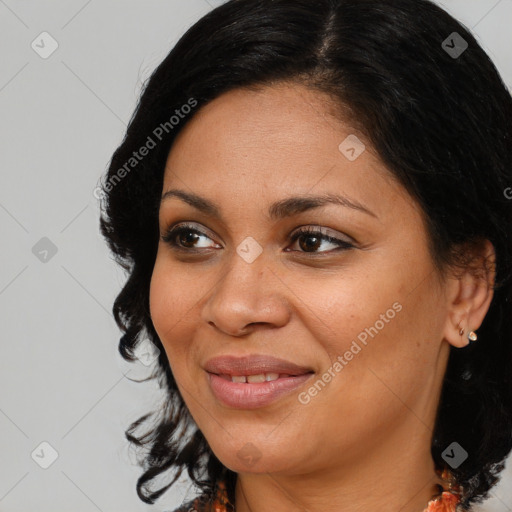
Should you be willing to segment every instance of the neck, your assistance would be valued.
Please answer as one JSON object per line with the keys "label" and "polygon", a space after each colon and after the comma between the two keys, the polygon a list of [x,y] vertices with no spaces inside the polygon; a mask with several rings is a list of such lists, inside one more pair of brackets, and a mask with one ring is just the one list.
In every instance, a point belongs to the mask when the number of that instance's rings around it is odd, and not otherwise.
{"label": "neck", "polygon": [[372,450],[372,459],[351,460],[348,465],[318,469],[305,473],[264,473],[258,474],[238,473],[235,489],[236,512],[273,512],[277,509],[281,512],[348,512],[377,511],[424,512],[428,503],[438,492],[437,484],[442,483],[436,473],[430,450],[419,450],[420,446],[430,446],[430,430],[423,435],[418,435],[412,438],[398,436],[395,443],[376,452]]}

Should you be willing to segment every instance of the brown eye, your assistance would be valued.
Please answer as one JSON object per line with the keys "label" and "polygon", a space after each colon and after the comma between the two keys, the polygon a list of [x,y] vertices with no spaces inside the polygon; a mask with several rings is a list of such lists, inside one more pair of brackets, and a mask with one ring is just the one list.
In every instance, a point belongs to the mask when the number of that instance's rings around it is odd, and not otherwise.
{"label": "brown eye", "polygon": [[166,243],[170,245],[173,249],[187,251],[196,251],[203,248],[207,248],[210,246],[200,247],[196,244],[203,238],[211,240],[209,236],[193,227],[184,224],[171,228],[162,236],[162,240]]}
{"label": "brown eye", "polygon": [[327,242],[337,247],[334,251],[340,250],[344,250],[355,247],[350,242],[333,237],[322,231],[320,228],[308,227],[297,231],[292,237],[292,242],[299,241],[300,252],[315,254],[316,252],[323,253],[333,252],[334,250],[321,251],[317,251],[318,248],[322,246],[322,243]]}
{"label": "brown eye", "polygon": [[178,239],[180,244],[184,246],[189,248],[194,245],[200,237],[196,232],[191,230],[185,229],[180,229],[175,235],[175,239]]}
{"label": "brown eye", "polygon": [[[293,252],[315,255],[316,254],[323,254],[345,250],[355,247],[352,243],[329,235],[320,228],[310,227],[301,229],[291,236],[292,243],[298,242],[299,249]],[[192,226],[182,224],[171,228],[162,236],[162,240],[174,249],[178,251],[189,252],[199,252],[203,249],[207,249],[212,248],[211,244],[198,245],[201,239],[213,240],[208,235]],[[334,249],[319,251],[322,246],[330,244],[333,245]],[[216,243],[214,248],[223,248]]]}

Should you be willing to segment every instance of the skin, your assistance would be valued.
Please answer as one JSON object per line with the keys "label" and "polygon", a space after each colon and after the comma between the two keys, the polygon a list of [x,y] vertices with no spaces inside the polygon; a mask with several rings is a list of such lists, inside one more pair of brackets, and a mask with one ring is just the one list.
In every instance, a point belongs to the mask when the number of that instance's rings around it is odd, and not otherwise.
{"label": "skin", "polygon": [[[450,346],[464,347],[468,338],[459,335],[460,326],[468,332],[479,328],[492,298],[492,275],[486,281],[469,274],[443,279],[435,269],[427,247],[427,233],[420,208],[385,168],[365,138],[336,116],[327,96],[295,83],[282,83],[257,90],[238,89],[224,94],[201,109],[181,131],[169,153],[162,192],[175,189],[192,192],[220,205],[222,219],[200,212],[175,196],[161,202],[159,221],[162,236],[169,227],[185,221],[204,234],[187,246],[190,236],[177,238],[183,247],[198,247],[198,255],[177,251],[161,239],[151,283],[150,308],[154,326],[162,342],[183,399],[216,456],[228,468],[238,473],[236,492],[237,512],[345,511],[377,510],[411,512],[422,511],[436,490],[434,484],[438,482],[430,452],[432,430]],[[374,325],[397,302],[403,307],[366,344],[307,405],[299,402],[298,393],[309,389],[313,382],[265,407],[252,410],[233,409],[220,403],[211,392],[203,365],[217,355],[267,354],[313,368],[316,382],[349,348],[360,332]],[[273,221],[265,215],[270,204],[293,195],[339,193],[365,205],[374,215],[339,205],[329,205]],[[322,227],[329,235],[353,243],[353,248],[341,250],[331,242],[304,236],[292,243],[290,236],[301,226]],[[366,144],[366,149],[354,162],[346,158],[337,147],[352,133]],[[235,249],[248,237],[254,238],[264,251],[250,264]],[[248,442],[257,460],[252,464],[236,455]],[[478,257],[493,257],[492,244],[486,243]]]}

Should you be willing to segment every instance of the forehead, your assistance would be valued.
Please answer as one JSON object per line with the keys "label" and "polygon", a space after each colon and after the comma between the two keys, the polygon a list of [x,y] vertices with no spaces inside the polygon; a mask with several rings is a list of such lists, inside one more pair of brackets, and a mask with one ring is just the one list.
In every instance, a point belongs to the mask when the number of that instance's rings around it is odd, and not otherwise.
{"label": "forehead", "polygon": [[[255,90],[237,89],[220,96],[200,109],[178,135],[169,153],[164,180],[164,190],[178,186],[205,196],[218,198],[220,203],[228,203],[236,198],[254,202],[258,197],[277,200],[293,193],[341,193],[359,199],[361,203],[377,202],[373,211],[386,206],[378,206],[389,192],[389,201],[395,200],[391,196],[402,193],[393,181],[392,177],[363,136],[337,116],[331,99],[326,95],[297,84],[284,83]],[[347,145],[355,148],[357,158],[347,158]]]}
{"label": "forehead", "polygon": [[[283,150],[290,149],[296,154],[301,154],[306,148],[304,143],[320,142],[325,136],[325,131],[330,128],[335,139],[339,139],[343,131],[352,131],[335,114],[334,104],[328,96],[299,84],[285,82],[270,86],[261,86],[257,88],[242,88],[233,90],[223,94],[201,108],[178,135],[173,146],[179,146],[183,150],[183,138],[188,146],[196,144],[208,150],[213,141],[219,150],[228,148],[233,152],[244,149],[256,151],[265,148],[270,151],[275,148]],[[327,149],[328,141],[320,149]]]}

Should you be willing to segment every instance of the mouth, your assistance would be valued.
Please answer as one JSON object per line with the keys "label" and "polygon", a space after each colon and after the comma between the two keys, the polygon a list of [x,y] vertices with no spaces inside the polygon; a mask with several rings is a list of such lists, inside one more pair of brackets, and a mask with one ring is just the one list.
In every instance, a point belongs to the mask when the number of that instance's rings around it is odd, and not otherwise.
{"label": "mouth", "polygon": [[241,409],[253,409],[266,406],[282,397],[291,393],[300,387],[314,375],[314,371],[310,368],[293,363],[285,360],[263,355],[254,355],[244,357],[224,356],[211,359],[206,363],[205,368],[211,390],[216,398],[226,406]]}
{"label": "mouth", "polygon": [[297,376],[312,372],[312,368],[294,363],[290,361],[267,355],[257,354],[253,355],[239,357],[232,355],[218,356],[207,361],[204,367],[205,370],[216,375],[241,376],[249,377],[254,376],[268,375],[272,376],[279,375]]}
{"label": "mouth", "polygon": [[285,378],[292,377],[296,377],[300,375],[296,375],[273,373],[259,373],[261,374],[241,375],[219,374],[217,375],[224,379],[232,382],[241,383],[249,383],[253,384],[255,383],[270,382]]}

